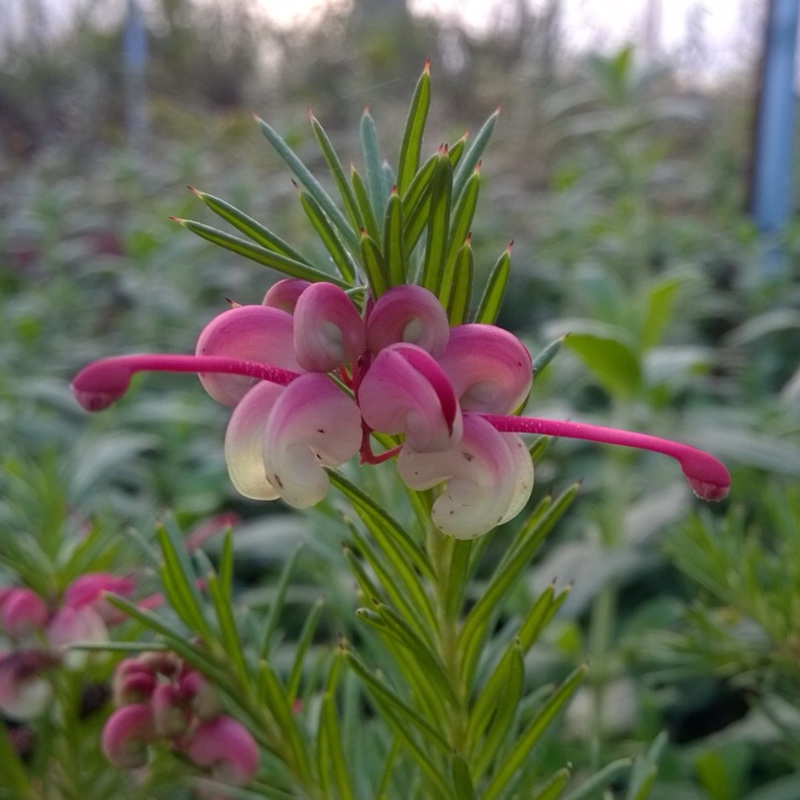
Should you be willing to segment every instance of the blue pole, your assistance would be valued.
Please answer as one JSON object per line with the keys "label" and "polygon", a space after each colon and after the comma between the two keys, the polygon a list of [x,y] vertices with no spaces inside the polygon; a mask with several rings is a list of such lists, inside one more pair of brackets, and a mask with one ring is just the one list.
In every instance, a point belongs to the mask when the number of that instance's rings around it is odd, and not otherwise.
{"label": "blue pole", "polygon": [[[791,173],[796,99],[794,91],[796,48],[800,18],[800,0],[770,0],[763,57],[759,103],[756,122],[753,182],[751,189],[751,211],[758,230],[769,239],[776,239],[788,224],[791,208]],[[783,271],[779,253],[765,259],[764,271],[768,274],[774,275]]]}
{"label": "blue pole", "polygon": [[144,78],[147,59],[147,37],[145,24],[139,0],[128,0],[126,20],[123,37],[123,69],[125,85],[125,126],[129,141],[135,149],[140,149],[147,135],[147,124],[145,86]]}

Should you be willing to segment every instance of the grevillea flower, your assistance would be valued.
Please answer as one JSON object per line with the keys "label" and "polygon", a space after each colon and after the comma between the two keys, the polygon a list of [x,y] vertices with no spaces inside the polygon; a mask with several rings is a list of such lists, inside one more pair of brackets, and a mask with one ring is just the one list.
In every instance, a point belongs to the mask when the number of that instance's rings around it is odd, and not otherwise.
{"label": "grevillea flower", "polygon": [[226,715],[219,715],[213,720],[200,723],[183,749],[192,761],[199,766],[209,768],[213,779],[235,786],[241,786],[252,780],[258,770],[259,756],[257,744],[250,733],[241,723]]}
{"label": "grevillea flower", "polygon": [[[593,425],[517,416],[530,391],[533,374],[531,357],[517,337],[493,325],[465,324],[450,328],[445,311],[434,295],[420,286],[398,285],[359,310],[345,291],[334,285],[292,279],[279,282],[266,294],[263,305],[237,306],[220,314],[201,332],[195,356],[136,355],[102,360],[85,367],[73,381],[73,392],[84,409],[95,411],[106,407],[124,394],[135,371],[197,371],[206,390],[220,402],[234,407],[225,438],[225,457],[233,484],[246,497],[268,500],[280,497],[295,507],[312,506],[323,498],[329,485],[325,469],[339,467],[358,453],[362,464],[396,458],[399,476],[412,490],[434,490],[433,523],[446,534],[470,539],[517,515],[526,504],[533,485],[533,466],[520,434],[559,436],[646,449],[676,458],[693,490],[703,499],[718,500],[726,495],[731,481],[725,466],[708,454],[673,441]],[[377,455],[372,448],[372,433],[393,437],[397,445]]]}

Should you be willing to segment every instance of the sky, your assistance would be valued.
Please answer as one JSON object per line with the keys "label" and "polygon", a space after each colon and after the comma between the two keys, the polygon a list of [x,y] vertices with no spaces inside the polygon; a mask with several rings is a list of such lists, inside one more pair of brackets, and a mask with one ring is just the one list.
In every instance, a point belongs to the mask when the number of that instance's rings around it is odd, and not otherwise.
{"label": "sky", "polygon": [[[646,9],[649,3],[655,12],[657,45],[663,53],[672,53],[692,40],[704,40],[707,50],[703,69],[711,75],[736,67],[744,52],[751,53],[760,38],[764,0],[561,0],[563,10],[562,29],[568,32],[568,38],[576,49],[586,48],[610,49],[633,39],[640,41],[645,29]],[[408,0],[411,13],[422,15],[433,14],[440,19],[457,21],[476,35],[508,19],[516,3],[508,0]],[[321,9],[332,3],[346,4],[347,0],[259,0],[267,15],[277,24],[284,26],[296,25],[320,15]],[[532,9],[541,8],[548,0],[526,0]]]}

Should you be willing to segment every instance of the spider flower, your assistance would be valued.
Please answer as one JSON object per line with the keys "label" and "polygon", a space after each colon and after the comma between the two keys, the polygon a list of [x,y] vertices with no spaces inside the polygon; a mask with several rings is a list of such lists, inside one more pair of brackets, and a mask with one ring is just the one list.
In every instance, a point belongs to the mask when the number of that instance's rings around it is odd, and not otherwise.
{"label": "spider flower", "polygon": [[[450,328],[445,312],[435,295],[416,285],[395,286],[374,302],[368,297],[361,312],[343,290],[332,284],[289,279],[273,286],[260,305],[235,306],[214,318],[200,335],[195,356],[135,355],[102,360],[86,366],[72,382],[78,403],[91,412],[106,407],[124,394],[135,371],[197,372],[209,395],[233,408],[225,439],[225,456],[233,486],[248,498],[268,500],[279,498],[298,508],[313,506],[325,496],[329,484],[325,470],[338,467],[359,453],[362,465],[397,457],[398,475],[411,490],[435,490],[432,522],[447,535],[470,539],[517,515],[525,505],[533,486],[533,466],[520,433],[567,437],[661,452],[678,460],[690,486],[701,499],[719,500],[727,494],[730,480],[726,467],[707,453],[658,437],[584,424],[517,416],[530,391],[533,374],[531,357],[520,341],[506,330],[487,324],[464,324]],[[372,433],[393,437],[397,445],[377,455],[372,451]]]}

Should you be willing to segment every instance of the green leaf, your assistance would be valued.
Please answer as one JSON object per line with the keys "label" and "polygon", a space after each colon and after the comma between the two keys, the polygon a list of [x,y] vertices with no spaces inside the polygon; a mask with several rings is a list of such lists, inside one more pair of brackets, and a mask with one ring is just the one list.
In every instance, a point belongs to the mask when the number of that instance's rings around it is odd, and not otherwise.
{"label": "green leaf", "polygon": [[384,245],[384,258],[388,274],[390,286],[397,286],[403,284],[406,279],[406,260],[403,235],[403,202],[395,189],[390,196],[385,220],[383,241]]}
{"label": "green leaf", "polygon": [[203,612],[203,601],[197,586],[198,577],[192,564],[182,536],[173,524],[168,523],[158,527],[156,536],[164,559],[160,574],[167,598],[186,626],[206,640],[212,639],[213,635]]}
{"label": "green leaf", "polygon": [[453,185],[453,196],[458,200],[467,181],[476,168],[491,137],[501,110],[497,109],[485,122],[459,162],[454,174]]}
{"label": "green leaf", "polygon": [[214,607],[218,622],[220,634],[219,640],[229,661],[234,668],[241,681],[246,683],[248,674],[241,642],[234,618],[230,595],[225,594],[218,577],[211,572],[206,579],[208,590]]}
{"label": "green leaf", "polygon": [[534,378],[541,374],[558,353],[562,346],[566,337],[562,336],[551,342],[533,358],[533,364]]}
{"label": "green leaf", "polygon": [[294,248],[260,223],[224,200],[190,187],[191,191],[211,210],[238,230],[263,247],[295,261],[312,267],[311,261],[305,257]]}
{"label": "green leaf", "polygon": [[419,167],[421,145],[431,100],[430,59],[428,59],[417,83],[410,105],[398,161],[397,186],[398,190],[401,195],[410,184]]}
{"label": "green leaf", "polygon": [[358,237],[344,215],[311,172],[274,129],[264,121],[257,117],[256,121],[262,133],[323,210],[350,249],[355,253],[358,249]]}
{"label": "green leaf", "polygon": [[800,774],[794,772],[794,774],[775,779],[753,791],[748,793],[742,800],[795,800],[800,794]]}
{"label": "green leaf", "polygon": [[664,332],[672,317],[679,292],[687,279],[683,276],[668,276],[660,280],[647,291],[646,309],[639,337],[639,343],[641,351],[645,351],[659,344]]}
{"label": "green leaf", "polygon": [[305,658],[317,629],[325,605],[324,600],[320,599],[314,605],[306,617],[302,630],[293,649],[294,660],[286,688],[286,692],[290,702],[294,702],[298,695],[305,665]]}
{"label": "green leaf", "polygon": [[367,178],[366,183],[369,190],[370,203],[376,220],[384,218],[388,194],[385,188],[383,166],[375,123],[369,111],[365,109],[361,119],[360,131],[361,141]]}
{"label": "green leaf", "polygon": [[334,697],[329,691],[323,695],[318,734],[318,759],[320,763],[319,772],[325,783],[320,787],[326,797],[331,797],[330,786],[332,782],[337,790],[337,795],[340,800],[355,800],[356,795],[347,768],[347,762],[342,745],[342,739]]}
{"label": "green leaf", "polygon": [[326,132],[315,116],[309,110],[309,117],[314,135],[339,191],[354,231],[358,231],[365,226],[365,221],[353,190],[348,181],[342,164]]}
{"label": "green leaf", "polygon": [[0,716],[0,763],[4,764],[0,775],[0,787],[11,792],[13,797],[19,800],[36,800],[40,795],[35,791],[29,780],[25,767],[10,740],[5,721]]}
{"label": "green leaf", "polygon": [[520,735],[505,761],[499,767],[492,777],[482,796],[482,800],[496,800],[515,777],[527,760],[532,750],[558,714],[565,706],[584,678],[587,671],[586,666],[581,666],[565,679]]}
{"label": "green leaf", "polygon": [[510,258],[513,241],[507,247],[494,266],[489,276],[476,312],[474,320],[476,323],[495,324],[498,315],[508,281],[510,270]]}
{"label": "green leaf", "polygon": [[317,202],[308,192],[301,191],[299,195],[301,204],[311,223],[346,283],[352,286],[355,282],[355,266],[351,257],[333,227]]}
{"label": "green leaf", "polygon": [[442,286],[447,250],[452,189],[452,166],[446,156],[441,156],[432,182],[428,223],[427,221],[428,232],[422,272],[419,278],[419,284],[438,296]]}
{"label": "green leaf", "polygon": [[455,170],[465,152],[469,134],[468,130],[450,147],[448,149],[448,157]]}
{"label": "green leaf", "polygon": [[263,639],[260,645],[260,655],[263,660],[269,658],[272,649],[274,636],[282,616],[290,581],[294,573],[302,548],[298,546],[287,560],[281,572],[265,625]]}
{"label": "green leaf", "polygon": [[593,800],[613,781],[618,779],[629,772],[632,763],[630,758],[623,758],[610,763],[605,766],[585,781],[578,787],[562,799],[564,800]]}
{"label": "green leaf", "polygon": [[377,243],[366,232],[362,232],[361,239],[361,247],[362,265],[374,299],[379,297],[390,287],[387,267],[382,253]]}
{"label": "green leaf", "polygon": [[355,197],[363,219],[363,230],[376,241],[380,241],[380,235],[373,207],[369,198],[368,190],[361,176],[354,167],[351,170],[351,180]]}
{"label": "green leaf", "polygon": [[556,772],[537,792],[530,800],[557,800],[561,795],[571,776],[570,768],[564,767]]}
{"label": "green leaf", "polygon": [[523,653],[518,642],[514,641],[509,646],[478,696],[471,712],[468,733],[468,745],[471,759],[474,759],[476,776],[480,777],[487,771],[494,761],[496,754],[512,732],[524,685],[524,669]]}
{"label": "green leaf", "polygon": [[451,271],[455,262],[457,255],[469,237],[476,208],[480,187],[480,173],[476,170],[470,177],[455,207],[451,217],[446,273]]}
{"label": "green leaf", "polygon": [[218,246],[282,273],[291,277],[304,279],[312,282],[325,281],[333,283],[345,289],[350,288],[349,285],[329,273],[319,270],[248,241],[216,229],[208,225],[190,220],[171,218],[176,222],[202,238]]}
{"label": "green leaf", "polygon": [[470,774],[469,766],[462,755],[455,753],[452,758],[451,771],[453,786],[455,790],[455,794],[458,800],[477,800],[477,795]]}
{"label": "green leaf", "polygon": [[642,375],[640,362],[634,350],[624,341],[623,337],[616,338],[608,335],[599,335],[588,332],[571,332],[565,339],[566,344],[584,363],[610,395],[627,400],[634,398],[642,386]]}
{"label": "green leaf", "polygon": [[474,259],[470,241],[468,239],[457,253],[452,268],[445,277],[442,293],[442,301],[446,305],[450,327],[462,324],[466,321],[469,313],[474,270]]}

